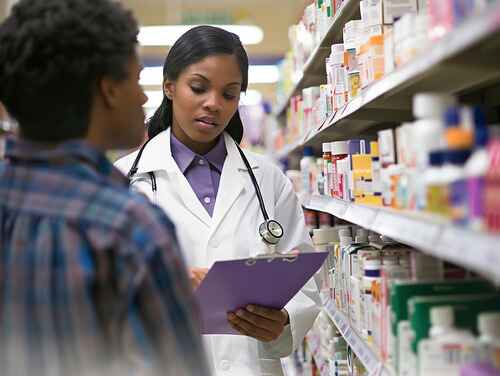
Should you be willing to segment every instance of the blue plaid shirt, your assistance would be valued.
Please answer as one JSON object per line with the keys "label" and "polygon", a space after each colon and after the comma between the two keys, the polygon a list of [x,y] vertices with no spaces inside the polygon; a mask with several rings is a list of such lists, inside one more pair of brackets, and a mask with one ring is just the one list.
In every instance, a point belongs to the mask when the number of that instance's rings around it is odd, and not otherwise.
{"label": "blue plaid shirt", "polygon": [[207,375],[206,364],[194,310],[193,297],[172,224],[160,209],[151,205],[145,197],[129,192],[127,179],[111,165],[103,154],[82,141],[65,142],[55,148],[10,137],[6,146],[6,159],[0,165],[0,374],[20,376],[99,375],[130,375],[139,370],[170,375]]}

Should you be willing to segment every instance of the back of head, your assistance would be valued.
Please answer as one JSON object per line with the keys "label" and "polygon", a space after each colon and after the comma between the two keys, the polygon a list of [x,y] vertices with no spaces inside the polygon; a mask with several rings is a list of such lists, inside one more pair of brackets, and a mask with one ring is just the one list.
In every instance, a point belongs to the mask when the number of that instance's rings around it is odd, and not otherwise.
{"label": "back of head", "polygon": [[[207,57],[216,55],[227,54],[235,56],[239,66],[242,76],[242,84],[241,91],[246,91],[248,84],[248,57],[238,36],[223,29],[211,26],[199,26],[191,29],[182,35],[175,43],[170,50],[166,58],[163,69],[163,80],[176,81],[180,75],[187,67],[200,61]],[[164,95],[162,104],[155,113],[148,123],[148,128],[149,138],[153,137],[170,126],[172,121],[172,102]],[[243,131],[238,111],[235,115],[225,130],[236,140],[241,141]]]}
{"label": "back of head", "polygon": [[117,80],[125,79],[127,75],[127,65],[135,52],[137,42],[138,26],[131,13],[116,2],[109,0],[21,0],[12,10],[11,14],[0,27],[0,101],[4,103],[10,114],[18,121],[22,136],[35,141],[54,142],[85,137],[89,124],[91,107],[96,85],[102,77],[110,77]]}

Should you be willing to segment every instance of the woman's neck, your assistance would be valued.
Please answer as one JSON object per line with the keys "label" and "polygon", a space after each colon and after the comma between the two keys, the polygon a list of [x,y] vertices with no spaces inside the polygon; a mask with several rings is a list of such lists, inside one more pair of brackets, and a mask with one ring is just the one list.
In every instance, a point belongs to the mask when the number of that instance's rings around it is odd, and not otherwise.
{"label": "woman's neck", "polygon": [[179,141],[191,150],[199,155],[205,155],[215,147],[219,139],[220,135],[214,140],[210,142],[200,142],[193,140],[184,132],[180,126],[176,125],[172,125],[171,131],[178,141]]}

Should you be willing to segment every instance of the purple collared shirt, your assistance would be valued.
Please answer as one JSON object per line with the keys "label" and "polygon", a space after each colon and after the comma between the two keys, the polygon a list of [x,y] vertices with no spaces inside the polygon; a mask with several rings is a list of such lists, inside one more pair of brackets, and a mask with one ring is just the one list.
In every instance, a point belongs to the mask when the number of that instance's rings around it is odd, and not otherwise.
{"label": "purple collared shirt", "polygon": [[224,138],[221,134],[217,143],[212,150],[203,156],[194,152],[181,142],[171,132],[171,148],[172,156],[180,169],[190,184],[197,197],[210,215],[212,217],[218,191],[222,170],[227,154]]}

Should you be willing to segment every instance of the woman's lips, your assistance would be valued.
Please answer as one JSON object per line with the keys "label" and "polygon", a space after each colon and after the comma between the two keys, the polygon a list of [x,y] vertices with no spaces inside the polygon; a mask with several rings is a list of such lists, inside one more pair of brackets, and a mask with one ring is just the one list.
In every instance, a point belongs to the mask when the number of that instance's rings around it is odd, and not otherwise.
{"label": "woman's lips", "polygon": [[216,124],[200,119],[195,119],[195,123],[199,128],[207,130],[216,128]]}

